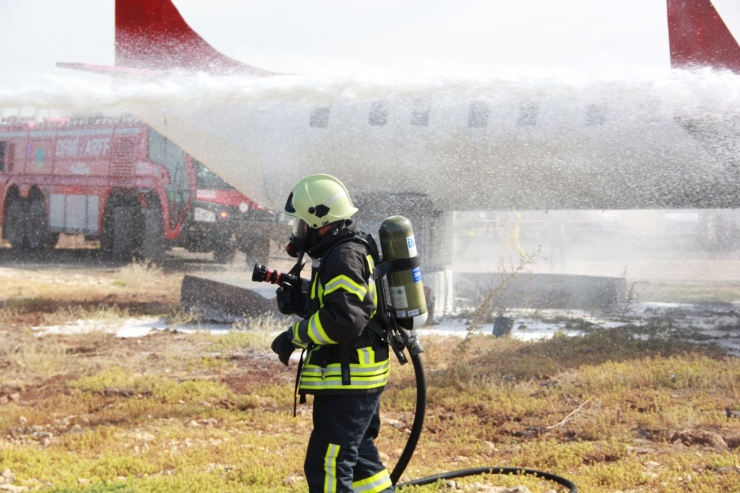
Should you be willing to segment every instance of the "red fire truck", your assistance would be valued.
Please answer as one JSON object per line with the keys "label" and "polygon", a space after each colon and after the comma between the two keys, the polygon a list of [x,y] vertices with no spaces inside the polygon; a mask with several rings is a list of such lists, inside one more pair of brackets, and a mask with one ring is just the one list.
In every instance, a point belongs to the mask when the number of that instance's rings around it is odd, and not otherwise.
{"label": "red fire truck", "polygon": [[0,222],[3,236],[15,251],[53,249],[60,233],[83,234],[88,238],[100,239],[101,250],[116,260],[128,260],[135,257],[155,259],[170,247],[179,246],[195,252],[213,251],[215,260],[228,262],[237,249],[246,252],[248,257],[263,259],[269,252],[269,237],[275,223],[275,214],[242,195],[166,138],[136,118],[76,118],[40,123],[7,119],[0,124]]}

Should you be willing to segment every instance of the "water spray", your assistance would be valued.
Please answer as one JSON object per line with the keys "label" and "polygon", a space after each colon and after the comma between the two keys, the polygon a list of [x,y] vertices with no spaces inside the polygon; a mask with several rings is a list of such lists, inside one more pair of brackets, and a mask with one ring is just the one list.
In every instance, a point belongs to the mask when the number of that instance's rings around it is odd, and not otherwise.
{"label": "water spray", "polygon": [[402,483],[398,482],[412,457],[422,431],[426,408],[426,381],[421,354],[423,350],[416,337],[416,328],[424,323],[427,317],[426,301],[421,280],[420,263],[415,244],[413,231],[409,220],[398,215],[385,219],[380,227],[380,239],[385,261],[370,236],[367,244],[379,261],[372,275],[378,285],[378,311],[384,326],[388,327],[388,341],[402,365],[408,361],[403,351],[408,350],[414,370],[417,390],[415,415],[410,434],[399,460],[390,475],[391,481],[396,488],[426,485],[442,480],[485,474],[520,474],[536,476],[556,483],[567,488],[570,493],[577,493],[577,487],[572,481],[548,472],[519,467],[483,467],[447,472]]}

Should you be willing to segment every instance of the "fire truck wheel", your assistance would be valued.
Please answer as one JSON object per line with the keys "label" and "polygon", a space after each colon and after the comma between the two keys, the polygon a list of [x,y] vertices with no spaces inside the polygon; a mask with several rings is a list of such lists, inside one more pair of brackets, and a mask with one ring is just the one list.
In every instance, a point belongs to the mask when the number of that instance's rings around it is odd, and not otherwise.
{"label": "fire truck wheel", "polygon": [[141,249],[141,256],[146,260],[157,261],[162,259],[166,248],[165,235],[161,208],[157,205],[143,210],[144,222],[144,228]]}
{"label": "fire truck wheel", "polygon": [[13,250],[20,251],[27,249],[28,245],[27,224],[27,214],[26,200],[19,198],[15,198],[10,200],[6,208],[6,217],[4,230],[6,239],[11,243]]}
{"label": "fire truck wheel", "polygon": [[105,242],[109,245],[110,251],[110,258],[114,261],[131,261],[136,241],[137,221],[138,211],[136,207],[127,207],[116,207],[112,210],[111,219],[110,238]]}
{"label": "fire truck wheel", "polygon": [[27,224],[27,240],[28,248],[32,250],[41,250],[54,248],[58,235],[51,234],[48,230],[48,223],[45,203],[43,197],[36,196],[32,198],[28,207]]}
{"label": "fire truck wheel", "polygon": [[213,253],[213,258],[216,263],[222,263],[227,264],[233,262],[235,258],[237,251],[233,246],[227,245],[223,245],[216,248]]}

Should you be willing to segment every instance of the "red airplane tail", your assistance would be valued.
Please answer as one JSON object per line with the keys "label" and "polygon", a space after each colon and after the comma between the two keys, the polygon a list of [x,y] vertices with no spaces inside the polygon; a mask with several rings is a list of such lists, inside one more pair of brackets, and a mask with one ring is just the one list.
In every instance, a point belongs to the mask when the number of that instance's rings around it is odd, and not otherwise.
{"label": "red airplane tail", "polygon": [[165,71],[175,70],[200,71],[216,75],[240,75],[267,76],[275,74],[242,63],[224,55],[211,46],[187,24],[171,0],[116,0],[115,42],[117,66],[148,70]]}
{"label": "red airplane tail", "polygon": [[728,69],[740,74],[740,47],[713,5],[710,0],[667,0],[667,5],[671,63],[673,68],[685,68],[699,66],[709,66],[722,69]]}

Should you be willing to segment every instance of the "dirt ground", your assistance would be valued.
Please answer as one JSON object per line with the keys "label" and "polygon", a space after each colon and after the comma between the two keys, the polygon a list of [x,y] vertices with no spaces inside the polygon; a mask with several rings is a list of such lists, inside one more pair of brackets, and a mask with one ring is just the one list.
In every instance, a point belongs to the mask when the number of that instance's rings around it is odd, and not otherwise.
{"label": "dirt ground", "polygon": [[[218,266],[207,259],[173,259],[160,267],[143,264],[113,265],[81,253],[64,253],[52,262],[10,257],[0,252],[0,490],[69,492],[188,491],[305,491],[301,460],[311,427],[311,405],[298,405],[298,416],[292,419],[295,366],[283,367],[269,350],[270,334],[285,327],[285,320],[259,317],[245,321],[228,334],[182,333],[177,328],[193,319],[179,308],[179,288],[184,274],[194,270],[232,278],[249,274],[247,265]],[[471,334],[468,338],[430,337],[423,339],[429,387],[427,414],[419,446],[404,479],[418,478],[446,470],[495,465],[520,466],[549,471],[570,478],[585,492],[737,491],[740,480],[740,360],[714,345],[698,345],[658,328],[628,326],[532,343]],[[415,392],[412,369],[393,362],[391,381],[383,397],[383,427],[377,443],[384,461],[393,466],[401,454],[413,420]],[[425,487],[418,491],[499,491],[495,487],[525,486],[533,492],[565,491],[538,478],[485,476]],[[170,327],[142,337],[118,339],[109,329],[132,317],[153,317]],[[95,323],[76,334],[43,334],[38,327],[73,323],[91,319]]]}

